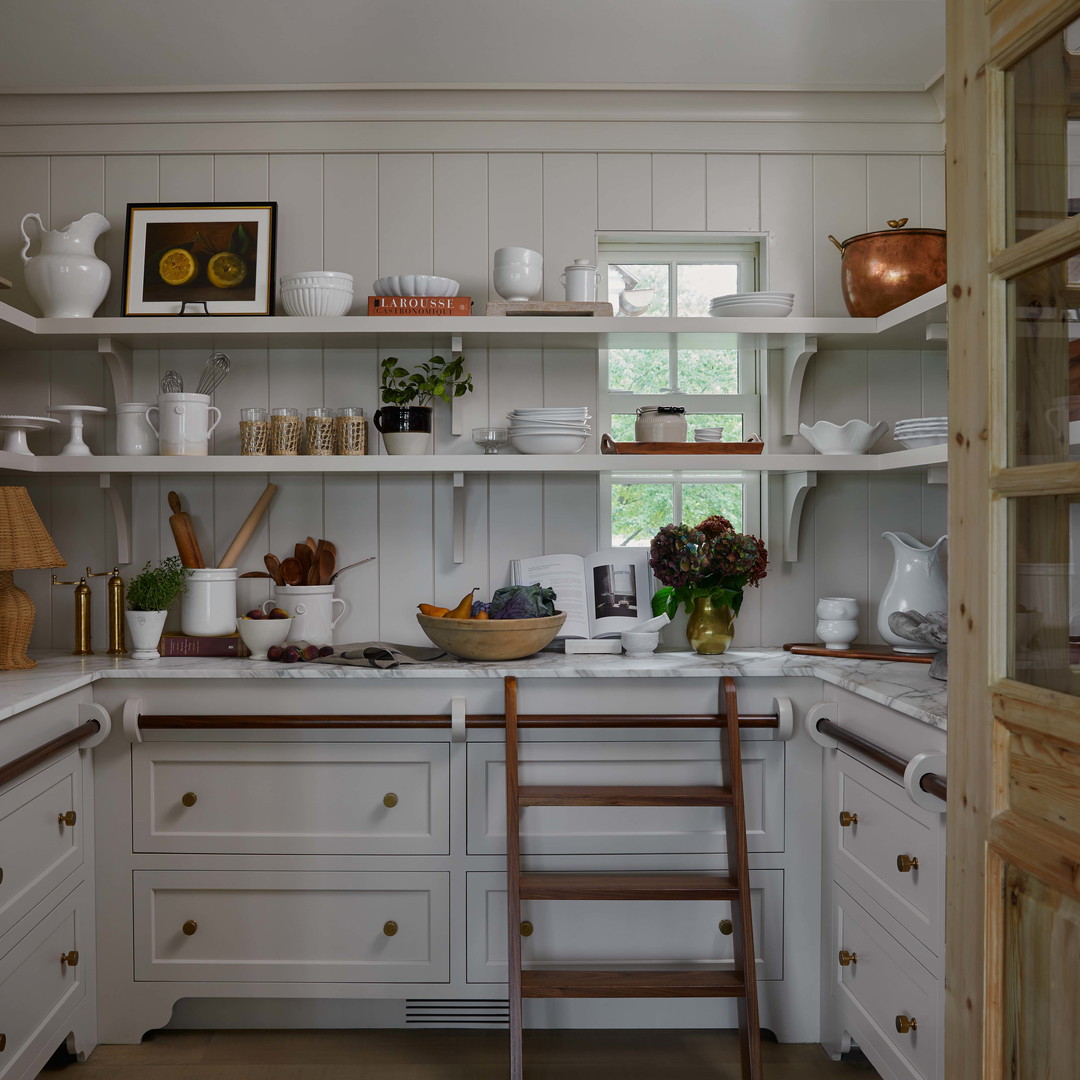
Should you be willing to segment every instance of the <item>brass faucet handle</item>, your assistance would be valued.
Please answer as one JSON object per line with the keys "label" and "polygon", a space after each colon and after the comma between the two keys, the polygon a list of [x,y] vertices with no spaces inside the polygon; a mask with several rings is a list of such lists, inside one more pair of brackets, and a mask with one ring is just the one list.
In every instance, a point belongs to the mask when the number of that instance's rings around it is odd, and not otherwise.
{"label": "brass faucet handle", "polygon": [[82,577],[77,581],[73,580],[69,581],[64,581],[58,580],[55,574],[51,574],[52,579],[51,584],[54,586],[86,585],[86,578]]}

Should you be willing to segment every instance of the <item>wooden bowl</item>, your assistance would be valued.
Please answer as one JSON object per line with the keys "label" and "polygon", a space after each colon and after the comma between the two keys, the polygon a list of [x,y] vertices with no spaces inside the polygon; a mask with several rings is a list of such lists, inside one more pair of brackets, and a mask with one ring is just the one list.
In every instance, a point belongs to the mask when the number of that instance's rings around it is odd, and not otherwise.
{"label": "wooden bowl", "polygon": [[417,620],[425,633],[434,644],[463,659],[472,660],[509,660],[530,656],[546,646],[553,640],[565,621],[566,613],[558,612],[553,616],[525,619],[493,620],[455,619],[417,614]]}

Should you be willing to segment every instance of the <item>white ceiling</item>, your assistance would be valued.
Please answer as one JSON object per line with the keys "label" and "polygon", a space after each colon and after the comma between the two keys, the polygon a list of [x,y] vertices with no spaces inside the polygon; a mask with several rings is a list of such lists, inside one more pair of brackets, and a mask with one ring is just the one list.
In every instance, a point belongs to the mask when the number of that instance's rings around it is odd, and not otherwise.
{"label": "white ceiling", "polygon": [[558,86],[923,90],[941,74],[944,64],[944,0],[180,0],[2,0],[0,7],[0,91],[98,89],[361,85]]}

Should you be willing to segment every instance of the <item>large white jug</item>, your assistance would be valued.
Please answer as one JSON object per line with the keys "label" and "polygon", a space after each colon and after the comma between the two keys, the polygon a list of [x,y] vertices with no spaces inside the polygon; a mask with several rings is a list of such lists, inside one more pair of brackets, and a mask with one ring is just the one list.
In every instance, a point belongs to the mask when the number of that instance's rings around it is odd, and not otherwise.
{"label": "large white jug", "polygon": [[[20,221],[20,231],[24,242],[20,254],[25,270],[25,280],[31,296],[40,307],[45,318],[91,318],[106,296],[111,276],[109,265],[95,255],[94,246],[98,237],[111,228],[108,220],[98,213],[90,213],[59,230],[46,230],[38,213],[28,213]],[[40,253],[33,257],[29,256],[31,240],[26,230],[26,222],[31,219],[37,222],[40,239]]]}
{"label": "large white jug", "polygon": [[892,645],[895,651],[904,653],[929,654],[938,651],[931,647],[921,646],[897,635],[888,627],[889,613],[915,610],[924,615],[931,611],[948,611],[947,584],[941,560],[942,548],[948,538],[944,535],[928,547],[910,535],[902,532],[886,532],[881,535],[893,545],[895,563],[878,609],[877,628],[883,640]]}

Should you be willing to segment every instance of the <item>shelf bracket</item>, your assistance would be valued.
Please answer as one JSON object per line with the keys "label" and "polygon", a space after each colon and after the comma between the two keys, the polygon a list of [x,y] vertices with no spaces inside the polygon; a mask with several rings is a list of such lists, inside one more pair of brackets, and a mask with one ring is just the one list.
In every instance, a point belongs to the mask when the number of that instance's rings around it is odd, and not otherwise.
{"label": "shelf bracket", "polygon": [[948,481],[948,465],[938,465],[927,467],[927,484],[942,484],[947,485]]}
{"label": "shelf bracket", "polygon": [[939,341],[944,342],[948,341],[948,323],[927,323],[925,330],[925,339],[929,342],[935,342]]}
{"label": "shelf bracket", "polygon": [[116,563],[121,564],[131,563],[131,523],[127,508],[131,501],[131,476],[118,477],[110,473],[100,473],[99,478],[99,487],[106,495],[113,514],[117,548]]}
{"label": "shelf bracket", "polygon": [[462,564],[465,558],[465,484],[463,472],[454,472],[453,477],[453,563]]}
{"label": "shelf bracket", "polygon": [[817,472],[794,472],[783,474],[784,524],[784,561],[795,563],[798,559],[798,549],[802,512],[807,493],[817,485]]}
{"label": "shelf bracket", "polygon": [[[462,427],[462,419],[459,407],[459,398],[455,397],[451,399],[451,435],[459,436],[463,434]],[[451,361],[457,355],[461,354],[463,350],[463,341],[461,335],[451,335]]]}
{"label": "shelf bracket", "polygon": [[808,361],[818,350],[817,336],[791,335],[785,338],[783,346],[783,434],[788,435],[798,435],[799,419],[799,410],[803,379]]}
{"label": "shelf bracket", "polygon": [[107,364],[113,386],[115,403],[128,402],[133,400],[133,368],[132,351],[130,347],[110,337],[99,337],[97,350]]}

